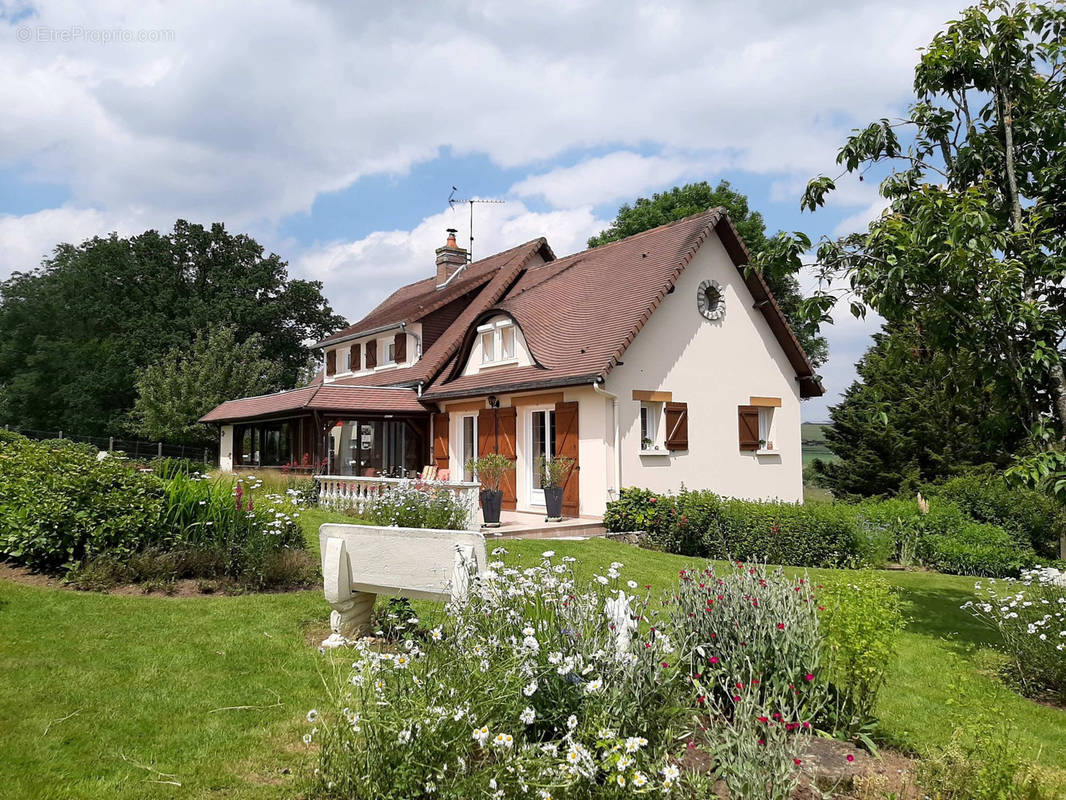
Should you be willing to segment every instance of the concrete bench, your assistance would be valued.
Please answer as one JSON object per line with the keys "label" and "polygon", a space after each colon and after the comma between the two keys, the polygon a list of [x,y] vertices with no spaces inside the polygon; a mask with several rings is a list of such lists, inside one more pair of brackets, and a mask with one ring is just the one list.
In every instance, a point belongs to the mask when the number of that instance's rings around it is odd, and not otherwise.
{"label": "concrete bench", "polygon": [[470,577],[486,568],[486,550],[484,536],[478,532],[429,529],[400,528],[339,524],[325,524],[320,527],[320,548],[325,597],[333,610],[330,619],[332,631],[346,638],[357,638],[371,633],[371,613],[377,594],[444,601],[453,597],[464,597],[468,590]]}

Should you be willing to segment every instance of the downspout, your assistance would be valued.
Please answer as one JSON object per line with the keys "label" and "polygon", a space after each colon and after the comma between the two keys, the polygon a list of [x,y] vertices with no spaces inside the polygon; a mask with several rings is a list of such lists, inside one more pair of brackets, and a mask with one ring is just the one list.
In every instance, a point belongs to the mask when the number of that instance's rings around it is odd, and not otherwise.
{"label": "downspout", "polygon": [[601,388],[598,381],[594,381],[591,385],[595,392],[611,400],[612,404],[613,429],[613,444],[616,461],[614,473],[616,488],[608,488],[609,494],[614,494],[613,500],[620,496],[622,455],[620,448],[620,436],[619,409],[618,396]]}
{"label": "downspout", "polygon": [[[415,338],[416,340],[416,362],[422,358],[422,340],[421,336],[413,332],[407,330],[408,322],[400,323],[401,331]],[[421,396],[421,390],[418,395]]]}

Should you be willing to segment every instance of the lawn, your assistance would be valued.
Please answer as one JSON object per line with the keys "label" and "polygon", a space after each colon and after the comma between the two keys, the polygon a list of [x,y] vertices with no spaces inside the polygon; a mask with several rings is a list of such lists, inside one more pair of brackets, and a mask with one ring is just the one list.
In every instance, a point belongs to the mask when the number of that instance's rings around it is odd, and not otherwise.
{"label": "lawn", "polygon": [[[177,598],[88,594],[0,581],[0,731],[0,795],[26,798],[289,797],[300,794],[300,773],[309,767],[308,753],[299,740],[304,713],[323,696],[318,669],[326,662],[309,643],[324,635],[328,609],[319,591],[228,597]],[[921,753],[944,741],[959,718],[1011,720],[1026,751],[1047,766],[1066,764],[1066,713],[1021,699],[988,675],[990,635],[958,608],[971,594],[971,579],[919,573],[886,573],[910,604],[910,620],[880,706],[882,738]],[[591,576],[598,567],[615,560],[625,563],[623,574],[658,588],[671,585],[688,560],[602,540],[557,542],[507,541],[508,561],[533,564],[547,548],[577,557],[580,575]],[[328,515],[314,511],[303,518],[310,540]],[[439,610],[419,606],[425,616]]]}

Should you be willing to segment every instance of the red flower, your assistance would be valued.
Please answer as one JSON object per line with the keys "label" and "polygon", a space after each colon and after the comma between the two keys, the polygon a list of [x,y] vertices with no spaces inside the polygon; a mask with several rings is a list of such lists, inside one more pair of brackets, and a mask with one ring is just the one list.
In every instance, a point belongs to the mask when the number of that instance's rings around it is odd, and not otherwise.
{"label": "red flower", "polygon": [[768,722],[769,721],[768,717],[764,716],[759,716],[758,718],[757,716],[757,721],[764,724]]}
{"label": "red flower", "polygon": [[739,702],[741,701],[741,697],[737,695],[732,698],[734,702]]}
{"label": "red flower", "polygon": [[712,664],[716,664],[719,663],[719,659],[716,657],[711,656],[713,657],[708,658],[708,663]]}
{"label": "red flower", "polygon": [[814,675],[810,673],[805,674],[805,679],[808,681],[813,681],[814,677]]}
{"label": "red flower", "polygon": [[794,764],[798,766],[798,765],[802,764],[802,760],[798,758],[794,758]]}
{"label": "red flower", "polygon": [[661,663],[662,668],[668,668],[669,666],[668,662],[665,662],[665,661]]}
{"label": "red flower", "polygon": [[846,759],[849,763],[854,762],[854,755],[850,754],[846,755]]}
{"label": "red flower", "polygon": [[778,630],[785,630],[785,625],[782,623],[778,623],[777,626]]}

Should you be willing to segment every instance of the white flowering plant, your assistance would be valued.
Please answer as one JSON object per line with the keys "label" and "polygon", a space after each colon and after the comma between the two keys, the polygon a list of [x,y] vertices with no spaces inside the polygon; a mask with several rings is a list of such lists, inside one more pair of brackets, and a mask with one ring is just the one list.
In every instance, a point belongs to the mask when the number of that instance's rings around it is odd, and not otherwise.
{"label": "white flowering plant", "polygon": [[353,512],[361,519],[370,524],[416,528],[429,528],[453,530],[461,530],[467,527],[468,510],[459,495],[436,481],[405,480],[391,485],[377,493]]}
{"label": "white flowering plant", "polygon": [[674,756],[679,737],[690,727],[691,714],[682,702],[689,675],[677,664],[685,645],[668,634],[648,611],[648,598],[628,595],[620,582],[622,564],[613,564],[589,587],[577,588],[570,564],[548,551],[539,566],[516,570],[494,560],[464,601],[451,603],[441,624],[388,650],[360,641],[352,668],[336,668],[331,713],[316,714],[310,741],[320,743],[320,760],[313,787],[319,796],[352,798],[601,797],[688,791]]}
{"label": "white flowering plant", "polygon": [[1002,648],[1010,660],[1008,676],[1028,696],[1053,698],[1060,702],[1066,701],[1066,572],[1050,566],[1023,571],[1018,579],[977,581],[974,588],[979,598],[962,606],[977,618],[997,630],[1002,638]]}

